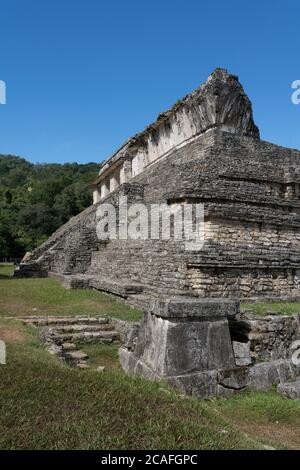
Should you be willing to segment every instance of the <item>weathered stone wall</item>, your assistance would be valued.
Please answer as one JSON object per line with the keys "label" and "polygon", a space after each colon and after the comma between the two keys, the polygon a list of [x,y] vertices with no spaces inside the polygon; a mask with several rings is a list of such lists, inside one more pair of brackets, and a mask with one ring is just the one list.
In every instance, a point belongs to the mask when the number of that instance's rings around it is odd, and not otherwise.
{"label": "weathered stone wall", "polygon": [[291,316],[277,315],[268,315],[260,317],[257,315],[248,313],[236,319],[231,318],[229,323],[232,340],[242,344],[247,345],[252,364],[256,363],[272,361],[280,359],[290,359],[294,350],[294,342],[300,339],[300,314],[296,314]]}
{"label": "weathered stone wall", "polygon": [[[286,252],[289,257],[291,253],[300,251],[300,231],[289,227],[279,227],[266,224],[227,220],[225,219],[216,219],[214,220],[208,220],[205,225],[205,239],[225,245],[231,250],[242,251],[248,250],[259,251],[262,255],[269,250],[271,245],[273,252]],[[274,263],[277,261],[275,255]]]}
{"label": "weathered stone wall", "polygon": [[[300,233],[298,229],[259,223],[228,220],[220,218],[205,221],[205,238],[210,248],[211,262],[212,264],[214,254],[219,263],[209,266],[209,262],[198,267],[192,264],[188,270],[188,277],[192,289],[201,296],[226,297],[233,296],[247,298],[263,296],[286,297],[297,297],[300,293],[300,270],[292,264],[293,256],[296,261],[300,248]],[[252,267],[249,261],[252,257]]]}
{"label": "weathered stone wall", "polygon": [[204,268],[192,268],[188,270],[188,278],[190,281],[191,288],[198,296],[219,297],[233,297],[245,299],[268,298],[298,298],[300,294],[300,271],[291,269],[248,268],[245,266],[238,268],[226,268],[222,267]]}

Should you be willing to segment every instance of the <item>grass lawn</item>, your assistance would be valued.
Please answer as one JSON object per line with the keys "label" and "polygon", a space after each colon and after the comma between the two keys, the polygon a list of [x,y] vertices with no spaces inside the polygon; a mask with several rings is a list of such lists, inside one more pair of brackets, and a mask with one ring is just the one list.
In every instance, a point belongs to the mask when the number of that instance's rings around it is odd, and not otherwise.
{"label": "grass lawn", "polygon": [[[197,449],[263,449],[267,446],[283,449],[288,448],[300,448],[300,402],[290,401],[279,396],[273,391],[265,393],[245,393],[229,399],[204,401],[182,395],[163,384],[126,376],[119,367],[116,347],[105,345],[83,345],[81,349],[89,353],[91,370],[72,369],[47,352],[39,342],[37,329],[22,324],[14,320],[4,320],[5,315],[72,313],[108,313],[122,318],[137,318],[138,312],[131,310],[108,296],[91,291],[66,291],[52,279],[35,279],[15,280],[6,278],[10,268],[2,267],[2,277],[0,281],[0,338],[7,344],[7,365],[0,365],[0,449],[7,449]],[[91,367],[106,366],[102,374]]]}
{"label": "grass lawn", "polygon": [[88,354],[89,357],[87,361],[88,365],[96,369],[99,366],[104,366],[106,370],[113,371],[122,371],[121,366],[118,359],[118,345],[102,344],[86,344],[79,344],[78,348]]}
{"label": "grass lawn", "polygon": [[292,303],[284,302],[273,302],[275,303],[265,304],[258,303],[248,304],[242,304],[241,307],[245,309],[251,309],[256,315],[262,316],[266,315],[270,312],[273,312],[274,314],[287,315],[300,314],[300,303],[296,302]]}
{"label": "grass lawn", "polygon": [[50,315],[92,314],[113,316],[117,318],[126,319],[135,321],[141,319],[141,312],[132,308],[125,304],[118,301],[110,295],[92,290],[80,289],[64,289],[57,280],[51,278],[31,279],[15,279],[11,277],[13,266],[0,264],[0,316]]}
{"label": "grass lawn", "polygon": [[1,393],[0,398],[0,448],[5,449],[171,449],[210,449],[261,448],[260,442],[250,438],[233,426],[225,419],[208,403],[189,398],[182,398],[172,390],[160,384],[140,379],[131,379],[115,369],[102,372],[74,370],[62,364],[42,348],[33,329],[26,328],[12,321],[6,321],[2,324],[8,344],[7,366],[0,366]]}

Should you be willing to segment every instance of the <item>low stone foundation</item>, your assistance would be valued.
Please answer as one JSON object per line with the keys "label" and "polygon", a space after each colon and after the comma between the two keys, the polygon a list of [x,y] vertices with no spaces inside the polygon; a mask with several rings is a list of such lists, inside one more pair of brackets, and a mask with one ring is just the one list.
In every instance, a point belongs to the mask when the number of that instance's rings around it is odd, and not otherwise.
{"label": "low stone foundation", "polygon": [[[266,390],[276,384],[281,384],[300,376],[300,365],[296,366],[291,359],[288,346],[283,350],[280,346],[285,343],[285,338],[278,340],[276,348],[269,334],[264,337],[270,347],[261,348],[259,354],[251,342],[254,341],[254,325],[250,324],[247,331],[250,336],[245,336],[245,328],[241,330],[241,338],[237,334],[240,324],[239,305],[237,301],[218,299],[199,299],[182,297],[155,302],[145,315],[139,330],[132,333],[119,351],[120,362],[126,372],[133,375],[140,375],[152,379],[166,381],[185,393],[205,398],[215,396],[225,396],[244,390]],[[281,329],[288,328],[294,332],[289,337],[291,342],[299,333],[299,326],[296,320],[285,318],[286,324]],[[256,328],[266,323],[271,325],[271,321],[262,319],[257,321]],[[283,319],[274,321],[276,325],[283,325]],[[268,354],[262,351],[274,351]],[[260,344],[266,344],[261,339]],[[282,357],[278,357],[281,351]]]}
{"label": "low stone foundation", "polygon": [[293,351],[292,346],[295,341],[300,340],[300,314],[296,314],[291,316],[281,315],[268,315],[261,317],[255,317],[249,313],[244,314],[229,320],[230,330],[234,345],[236,341],[243,344],[245,349],[247,347],[253,364],[264,362],[290,358]]}

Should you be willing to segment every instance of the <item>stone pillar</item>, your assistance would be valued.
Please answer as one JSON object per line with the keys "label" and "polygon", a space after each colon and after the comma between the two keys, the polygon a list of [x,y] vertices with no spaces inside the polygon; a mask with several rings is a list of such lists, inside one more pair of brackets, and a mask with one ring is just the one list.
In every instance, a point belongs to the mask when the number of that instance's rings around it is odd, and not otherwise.
{"label": "stone pillar", "polygon": [[115,171],[114,170],[110,176],[110,181],[109,179],[110,185],[110,192],[111,192],[115,190],[119,187],[120,183],[120,170],[118,167]]}
{"label": "stone pillar", "polygon": [[107,195],[108,195],[110,191],[109,188],[107,180],[103,180],[105,181],[102,181],[101,186],[101,199],[102,199]]}
{"label": "stone pillar", "polygon": [[101,195],[98,189],[95,189],[93,192],[93,204],[98,204],[96,203],[100,202],[101,198]]}
{"label": "stone pillar", "polygon": [[155,379],[163,379],[188,393],[192,393],[196,390],[197,395],[204,396],[212,396],[217,394],[217,370],[236,367],[232,344],[229,330],[228,317],[236,315],[239,311],[239,302],[223,299],[204,299],[180,297],[161,301],[156,301],[144,316],[134,348],[122,347],[119,352],[120,362],[125,371],[134,375],[140,375]]}
{"label": "stone pillar", "polygon": [[120,183],[122,184],[130,181],[132,177],[132,164],[131,160],[125,160],[123,163],[120,173]]}

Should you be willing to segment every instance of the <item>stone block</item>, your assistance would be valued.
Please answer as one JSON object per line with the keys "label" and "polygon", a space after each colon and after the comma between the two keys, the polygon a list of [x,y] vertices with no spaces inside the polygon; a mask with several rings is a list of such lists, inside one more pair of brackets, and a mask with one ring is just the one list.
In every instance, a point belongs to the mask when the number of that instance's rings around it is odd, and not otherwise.
{"label": "stone block", "polygon": [[[134,354],[148,366],[162,376],[171,376],[198,371],[205,371],[220,368],[234,367],[235,363],[226,314],[228,304],[232,308],[233,303],[225,301],[223,307],[223,301],[206,302],[201,299],[176,299],[165,302],[155,303],[158,309],[151,308],[152,313],[145,313],[136,342]],[[216,315],[212,308],[215,307]]]}
{"label": "stone block", "polygon": [[168,383],[184,393],[190,395],[194,395],[200,398],[206,398],[218,396],[217,371],[211,371],[189,374],[176,376],[167,378]]}
{"label": "stone block", "polygon": [[82,351],[78,350],[74,351],[67,352],[65,355],[66,357],[67,358],[71,360],[79,360],[77,361],[83,360],[88,358],[88,355]]}
{"label": "stone block", "polygon": [[[202,390],[204,385],[200,385],[206,376],[211,378],[211,371],[221,368],[231,368],[235,367],[235,362],[226,313],[229,309],[233,314],[235,303],[227,301],[206,301],[202,299],[175,298],[170,300],[165,303],[161,302],[154,303],[149,312],[145,314],[139,329],[134,349],[130,344],[131,351],[125,347],[121,348],[119,354],[122,367],[131,374],[163,378],[181,387],[196,388],[196,382]],[[216,373],[213,373],[214,384],[207,385],[209,390],[216,392]],[[204,395],[204,391],[199,391],[200,395]],[[213,308],[215,307],[216,315]]]}
{"label": "stone block", "polygon": [[67,343],[62,343],[62,345],[61,345],[64,351],[72,351],[76,350],[76,345],[74,343],[70,343],[66,342]]}
{"label": "stone block", "polygon": [[195,298],[191,298],[182,296],[182,297],[154,301],[150,307],[150,312],[155,314],[156,316],[170,319],[187,318],[194,318],[212,320],[216,318],[227,318],[236,316],[239,312],[239,301],[225,299]]}
{"label": "stone block", "polygon": [[233,348],[235,359],[235,361],[237,366],[245,366],[249,365],[253,362],[252,361],[250,353],[250,342],[245,343],[234,341],[232,341]]}
{"label": "stone block", "polygon": [[218,384],[225,388],[230,389],[237,390],[241,390],[246,388],[249,382],[249,367],[240,367],[236,368],[219,370],[217,380],[218,380]]}
{"label": "stone block", "polygon": [[292,382],[282,383],[278,385],[277,390],[281,395],[287,398],[300,400],[300,378],[299,380]]}

